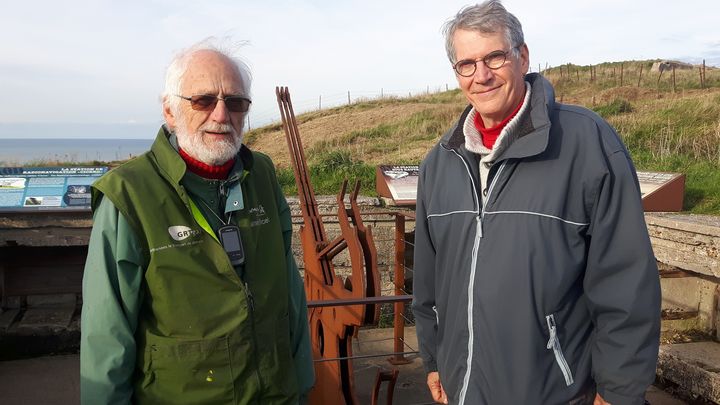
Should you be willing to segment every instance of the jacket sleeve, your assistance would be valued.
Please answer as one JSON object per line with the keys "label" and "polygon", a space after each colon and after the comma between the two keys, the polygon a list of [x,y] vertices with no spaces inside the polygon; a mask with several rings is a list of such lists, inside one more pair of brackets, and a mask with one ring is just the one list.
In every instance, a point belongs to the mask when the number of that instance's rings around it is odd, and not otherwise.
{"label": "jacket sleeve", "polygon": [[435,249],[429,234],[424,187],[424,175],[425,169],[422,165],[419,176],[416,206],[416,218],[414,256],[413,287],[413,295],[412,308],[416,323],[416,331],[418,339],[420,355],[423,361],[426,372],[437,371],[436,353],[437,349],[437,315],[435,311]]}
{"label": "jacket sleeve", "polygon": [[292,227],[291,214],[286,200],[278,186],[277,191],[283,235],[284,245],[289,278],[289,316],[293,356],[300,396],[300,405],[306,402],[308,393],[315,383],[315,376],[309,330],[309,325],[307,313],[307,305],[304,285],[296,264],[291,245],[292,237]]}
{"label": "jacket sleeve", "polygon": [[82,404],[130,404],[133,393],[132,378],[136,362],[136,346],[134,338],[140,305],[142,301],[141,285],[143,274],[141,249],[134,232],[109,199],[105,198],[100,203],[94,214],[94,223],[89,244],[89,249],[84,271],[82,294],[83,302],[81,321],[80,382]]}
{"label": "jacket sleeve", "polygon": [[609,171],[600,183],[589,231],[590,241],[584,287],[595,328],[595,338],[592,350],[592,370],[599,394],[612,405],[643,404],[645,390],[654,381],[659,344],[660,318],[660,291],[658,271],[644,219],[636,173],[627,153],[623,148],[607,157]]}

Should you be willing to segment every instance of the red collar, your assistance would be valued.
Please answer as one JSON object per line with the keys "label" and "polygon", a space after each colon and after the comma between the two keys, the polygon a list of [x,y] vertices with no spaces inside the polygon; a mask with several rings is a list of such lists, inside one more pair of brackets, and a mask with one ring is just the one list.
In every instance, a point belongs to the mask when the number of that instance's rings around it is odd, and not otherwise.
{"label": "red collar", "polygon": [[507,124],[515,117],[522,106],[524,101],[524,97],[513,112],[504,120],[499,124],[491,128],[485,128],[483,121],[479,113],[475,113],[474,122],[476,129],[480,132],[483,144],[486,148],[492,150],[493,147],[496,141]]}
{"label": "red collar", "polygon": [[222,180],[227,179],[236,159],[231,159],[222,165],[216,166],[212,166],[198,160],[189,155],[183,149],[179,148],[179,154],[185,162],[189,171],[201,177],[208,179]]}

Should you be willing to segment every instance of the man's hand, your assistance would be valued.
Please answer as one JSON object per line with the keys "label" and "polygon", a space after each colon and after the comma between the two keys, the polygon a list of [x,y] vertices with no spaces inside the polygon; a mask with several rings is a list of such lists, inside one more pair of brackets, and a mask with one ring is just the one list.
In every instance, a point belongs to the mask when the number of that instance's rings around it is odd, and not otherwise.
{"label": "man's hand", "polygon": [[448,404],[448,400],[444,390],[440,381],[439,372],[429,372],[427,378],[427,384],[433,398],[435,402],[444,404]]}
{"label": "man's hand", "polygon": [[595,401],[594,399],[593,405],[611,405],[611,404],[607,402],[601,397],[599,393],[597,395],[596,393]]}

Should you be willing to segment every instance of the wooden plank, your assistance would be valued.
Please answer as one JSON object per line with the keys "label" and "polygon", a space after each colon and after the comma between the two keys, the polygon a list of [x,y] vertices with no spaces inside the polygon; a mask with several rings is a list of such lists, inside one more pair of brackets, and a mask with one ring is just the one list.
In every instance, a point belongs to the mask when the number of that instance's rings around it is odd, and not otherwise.
{"label": "wooden plank", "polygon": [[661,310],[661,320],[680,320],[696,318],[700,312],[696,311],[692,311],[670,310]]}

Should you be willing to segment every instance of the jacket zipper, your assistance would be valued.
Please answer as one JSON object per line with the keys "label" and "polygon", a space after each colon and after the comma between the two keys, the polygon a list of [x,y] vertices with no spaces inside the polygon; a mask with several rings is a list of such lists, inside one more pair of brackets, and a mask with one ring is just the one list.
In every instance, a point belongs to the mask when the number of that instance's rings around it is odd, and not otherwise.
{"label": "jacket zipper", "polygon": [[571,370],[563,354],[559,338],[557,335],[557,326],[553,314],[546,316],[546,321],[549,329],[550,337],[546,348],[553,350],[556,361],[562,372],[567,386],[570,386],[574,382]]}
{"label": "jacket zipper", "polygon": [[486,206],[491,197],[496,184],[502,173],[506,165],[507,161],[503,161],[497,172],[494,177],[488,190],[488,193],[484,197],[482,204],[482,210],[480,214],[480,225],[479,230],[481,238],[483,236],[482,223],[483,218],[484,220]]}
{"label": "jacket zipper", "polygon": [[[475,182],[468,168],[468,164],[463,157],[454,150],[451,150],[465,165],[473,187],[473,191],[477,205],[480,212],[476,219],[476,232],[473,245],[470,274],[468,286],[468,356],[466,366],[466,372],[463,381],[463,385],[460,392],[459,404],[464,405],[472,369],[472,363],[474,339],[473,321],[473,297],[475,274],[480,242],[483,236],[482,221],[484,214],[485,206],[490,197],[506,163],[505,160],[501,165],[492,182],[485,200],[480,200]],[[480,201],[482,201],[482,208],[480,208]]]}
{"label": "jacket zipper", "polygon": [[245,295],[249,310],[248,316],[250,317],[250,321],[252,338],[254,349],[252,350],[255,363],[255,374],[257,379],[258,385],[261,391],[263,390],[263,384],[262,379],[260,375],[260,363],[257,351],[258,344],[257,343],[257,339],[255,331],[254,318],[254,299],[251,291],[247,282],[243,282]]}

